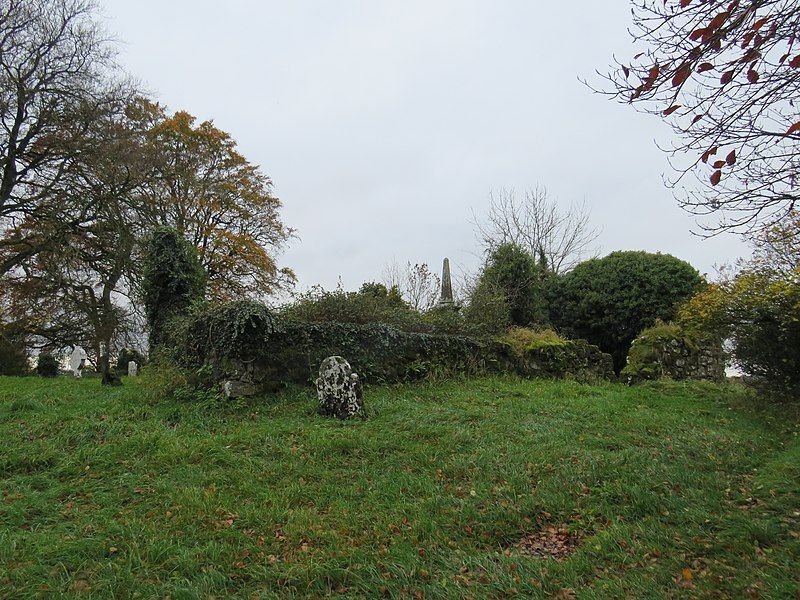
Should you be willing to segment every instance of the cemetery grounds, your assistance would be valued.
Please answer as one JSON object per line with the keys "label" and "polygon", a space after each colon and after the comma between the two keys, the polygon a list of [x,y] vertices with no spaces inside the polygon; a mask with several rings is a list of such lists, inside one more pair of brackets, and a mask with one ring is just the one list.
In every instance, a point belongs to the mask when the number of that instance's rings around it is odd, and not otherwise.
{"label": "cemetery grounds", "polygon": [[54,379],[0,377],[0,597],[153,598],[290,598],[294,597],[393,598],[646,598],[800,598],[800,418],[797,407],[768,405],[738,385],[658,382],[636,386],[495,378],[365,388],[368,420],[340,421],[316,416],[313,390],[295,387],[278,395],[225,403],[213,398],[156,394],[143,376],[116,389],[102,388],[97,380]]}

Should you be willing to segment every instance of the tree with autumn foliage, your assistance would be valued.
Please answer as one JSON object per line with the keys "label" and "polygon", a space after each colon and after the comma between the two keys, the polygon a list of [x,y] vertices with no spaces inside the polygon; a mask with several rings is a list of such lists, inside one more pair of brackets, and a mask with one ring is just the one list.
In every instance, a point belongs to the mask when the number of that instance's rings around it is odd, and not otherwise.
{"label": "tree with autumn foliage", "polygon": [[[800,52],[796,38],[800,30],[800,5],[794,0],[735,0],[728,2],[701,0],[645,0],[633,2],[633,38],[641,50],[631,61],[619,62],[607,76],[612,88],[604,91],[644,112],[664,117],[676,132],[678,141],[667,150],[677,175],[672,182],[682,206],[695,214],[714,217],[701,225],[708,234],[725,230],[748,232],[778,223],[788,215],[800,200],[797,178],[800,167],[800,109],[794,104],[800,97]],[[700,181],[700,187],[683,185],[685,177],[693,175]]]}
{"label": "tree with autumn foliage", "polygon": [[208,275],[208,293],[212,298],[224,300],[245,296],[258,297],[276,292],[295,281],[291,270],[278,267],[276,257],[295,232],[282,222],[279,213],[282,203],[273,195],[271,179],[238,152],[236,140],[209,121],[198,122],[189,112],[181,111],[170,114],[160,105],[142,99],[138,107],[150,167],[154,174],[142,188],[139,207],[140,225],[150,230],[160,227],[172,227],[196,247],[201,261]]}

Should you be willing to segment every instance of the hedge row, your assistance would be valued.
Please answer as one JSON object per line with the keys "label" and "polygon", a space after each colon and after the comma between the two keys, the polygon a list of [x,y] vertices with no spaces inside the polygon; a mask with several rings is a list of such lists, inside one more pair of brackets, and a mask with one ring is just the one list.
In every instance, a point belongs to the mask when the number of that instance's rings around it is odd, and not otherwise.
{"label": "hedge row", "polygon": [[580,379],[609,378],[612,374],[610,356],[583,341],[561,343],[556,346],[531,348],[520,355],[507,344],[454,335],[415,333],[402,331],[387,325],[369,324],[277,322],[264,305],[250,302],[235,302],[210,308],[183,320],[175,329],[175,347],[182,349],[176,357],[183,366],[198,374],[208,385],[227,380],[245,381],[261,388],[273,388],[286,383],[306,384],[315,380],[320,363],[329,356],[338,355],[346,358],[365,383],[403,382],[425,378],[503,372],[538,377],[572,377]]}

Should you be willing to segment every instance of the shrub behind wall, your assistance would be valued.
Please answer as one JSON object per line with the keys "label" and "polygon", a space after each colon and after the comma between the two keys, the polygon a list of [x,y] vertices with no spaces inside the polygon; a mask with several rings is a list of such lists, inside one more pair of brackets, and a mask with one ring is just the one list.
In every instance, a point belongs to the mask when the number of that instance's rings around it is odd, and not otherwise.
{"label": "shrub behind wall", "polygon": [[516,354],[510,344],[455,335],[407,332],[388,325],[370,324],[282,322],[274,318],[266,306],[253,302],[234,302],[205,309],[182,321],[181,326],[174,328],[178,336],[176,358],[204,384],[211,385],[230,379],[252,383],[263,389],[287,383],[305,384],[315,380],[320,363],[329,356],[338,355],[345,357],[366,383],[399,382],[424,378],[497,372],[546,377],[584,377],[601,378],[610,376],[611,358],[583,341],[560,343],[558,348],[527,348],[523,355]]}

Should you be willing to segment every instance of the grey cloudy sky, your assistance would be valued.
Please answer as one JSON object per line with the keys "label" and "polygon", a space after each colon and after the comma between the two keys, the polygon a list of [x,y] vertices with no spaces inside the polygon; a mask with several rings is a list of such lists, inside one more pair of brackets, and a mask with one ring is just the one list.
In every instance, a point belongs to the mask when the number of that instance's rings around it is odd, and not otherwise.
{"label": "grey cloudy sky", "polygon": [[661,122],[591,93],[577,80],[609,65],[612,55],[629,56],[633,52],[626,29],[630,20],[628,0],[545,2],[537,0],[325,0],[260,1],[232,0],[102,0],[109,28],[123,42],[120,62],[172,109],[185,109],[233,134],[246,158],[263,166],[284,204],[283,218],[300,236],[280,260],[297,271],[301,290],[317,282],[332,288],[340,277],[347,289],[378,278],[389,260],[426,262],[438,269],[445,255],[461,270],[476,270],[479,264],[470,213],[485,211],[490,190],[545,185],[562,203],[585,200],[601,230],[600,250],[637,249],[668,252],[688,260],[704,273],[747,252],[745,245],[731,235],[704,241],[691,235],[692,218],[680,210],[661,178],[668,164],[653,140],[669,141],[670,132]]}

